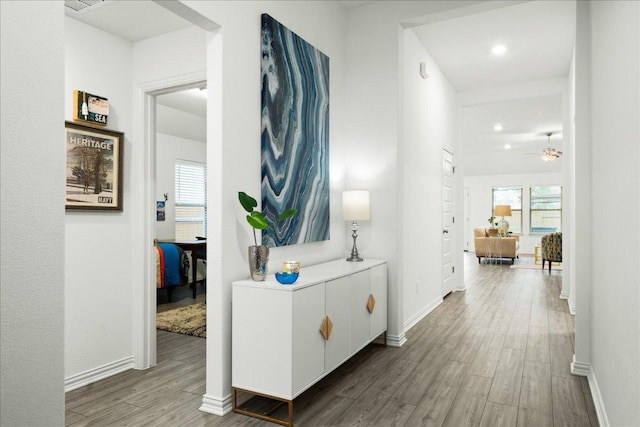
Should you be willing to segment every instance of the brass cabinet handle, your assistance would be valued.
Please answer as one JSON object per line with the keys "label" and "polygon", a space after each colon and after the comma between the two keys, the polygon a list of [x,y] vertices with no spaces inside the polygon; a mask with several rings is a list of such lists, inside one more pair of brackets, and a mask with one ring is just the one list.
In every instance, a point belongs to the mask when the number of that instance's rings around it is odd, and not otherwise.
{"label": "brass cabinet handle", "polygon": [[325,316],[322,322],[321,326],[320,331],[325,340],[328,341],[332,332],[333,324],[329,316]]}
{"label": "brass cabinet handle", "polygon": [[375,308],[376,300],[375,302],[375,297],[371,294],[370,293],[367,304],[367,308],[370,314],[372,314]]}

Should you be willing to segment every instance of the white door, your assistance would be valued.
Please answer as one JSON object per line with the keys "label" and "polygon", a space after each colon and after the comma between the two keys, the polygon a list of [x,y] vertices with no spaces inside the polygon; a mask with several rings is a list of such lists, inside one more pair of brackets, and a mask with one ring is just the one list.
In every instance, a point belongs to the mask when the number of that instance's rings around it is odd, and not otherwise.
{"label": "white door", "polygon": [[367,308],[368,299],[371,292],[371,270],[369,269],[351,275],[351,320],[350,324],[351,328],[351,354],[354,354],[360,350],[368,343],[370,334],[370,315]]}
{"label": "white door", "polygon": [[[325,284],[323,283],[293,291],[291,325],[292,333],[291,353],[292,363],[292,396],[296,395],[323,374],[325,365],[324,357],[325,353],[325,341],[319,331],[325,312]],[[273,372],[264,375],[283,375],[281,370],[288,364],[284,358],[281,365],[273,364]],[[285,345],[284,343],[271,340],[266,333],[260,343],[269,349],[269,344],[263,344],[268,341],[273,345]],[[281,327],[286,329],[290,326],[282,323]],[[253,354],[255,358],[263,357],[259,354]],[[285,392],[279,396],[288,396]],[[255,317],[256,321],[260,322],[259,317]],[[275,385],[280,381],[274,381]]]}
{"label": "white door", "polygon": [[372,275],[371,293],[375,299],[375,305],[370,317],[370,340],[378,336],[387,330],[387,272],[386,265],[381,265],[371,269]]}
{"label": "white door", "polygon": [[454,266],[453,262],[454,256],[453,252],[454,242],[454,218],[453,214],[454,210],[454,179],[453,154],[443,149],[442,176],[442,297],[453,291],[453,282]]}
{"label": "white door", "polygon": [[329,372],[341,364],[349,357],[350,351],[350,280],[348,276],[326,282],[325,314],[331,321],[333,326],[329,338],[325,343],[325,359],[324,372]]}
{"label": "white door", "polygon": [[463,222],[464,232],[463,230],[464,236],[464,251],[470,251],[470,240],[472,235],[471,230],[469,223],[469,216],[470,208],[469,203],[470,189],[465,187],[464,192],[464,215]]}

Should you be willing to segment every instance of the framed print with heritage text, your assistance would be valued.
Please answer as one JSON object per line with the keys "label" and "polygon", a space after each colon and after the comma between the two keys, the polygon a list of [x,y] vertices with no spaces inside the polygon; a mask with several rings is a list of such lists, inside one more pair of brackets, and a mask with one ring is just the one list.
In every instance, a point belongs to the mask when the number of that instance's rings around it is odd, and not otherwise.
{"label": "framed print with heritage text", "polygon": [[124,133],[116,131],[95,128],[72,122],[65,121],[66,163],[66,183],[65,206],[67,210],[105,210],[122,211],[122,173]]}

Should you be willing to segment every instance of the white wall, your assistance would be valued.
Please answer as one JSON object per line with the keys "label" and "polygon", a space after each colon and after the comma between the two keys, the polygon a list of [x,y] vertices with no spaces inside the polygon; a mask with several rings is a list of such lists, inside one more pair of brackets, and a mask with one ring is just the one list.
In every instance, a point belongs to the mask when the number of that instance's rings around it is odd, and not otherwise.
{"label": "white wall", "polygon": [[581,368],[583,375],[589,375],[591,363],[591,319],[592,297],[592,239],[591,235],[592,213],[591,169],[592,157],[591,126],[591,31],[590,2],[576,2],[576,32],[574,81],[575,105],[575,131],[573,159],[574,174],[573,178],[573,217],[570,226],[575,266],[572,275],[575,286],[575,351],[572,372],[576,372]]}
{"label": "white wall", "polygon": [[156,221],[156,237],[159,239],[175,239],[175,165],[177,160],[187,160],[202,163],[206,163],[206,143],[201,141],[196,141],[159,133],[156,136],[156,201],[164,200],[164,194],[168,193],[168,200],[165,207],[166,216],[164,221]]}
{"label": "white wall", "polygon": [[152,82],[192,73],[201,72],[206,69],[206,32],[194,26],[179,30],[137,42],[133,44],[133,81],[136,86],[146,82]]}
{"label": "white wall", "polygon": [[[220,254],[219,258],[208,257],[208,283],[219,283],[218,288],[210,288],[207,295],[209,335],[207,341],[207,389],[202,409],[209,412],[220,413],[230,410],[230,392],[231,282],[248,276],[247,249],[253,239],[243,211],[237,200],[237,191],[244,191],[256,197],[260,195],[260,84],[260,14],[266,12],[330,57],[330,112],[331,240],[271,249],[270,267],[272,271],[287,258],[298,259],[302,265],[310,265],[346,256],[348,252],[347,234],[341,211],[341,192],[343,188],[346,164],[345,151],[345,129],[347,121],[345,116],[345,25],[344,10],[338,2],[211,2],[187,1],[187,5],[220,25],[221,29],[211,36],[208,43],[207,60],[208,69],[207,160],[209,174],[208,200],[215,204],[208,210],[208,220],[209,252]],[[366,257],[373,257],[363,238],[361,252]],[[374,197],[371,204],[383,203]],[[360,235],[367,234],[364,226]]]}
{"label": "white wall", "polygon": [[[569,292],[567,297],[570,312],[575,315],[576,299],[576,281],[575,277],[576,265],[576,260],[574,255],[576,242],[575,237],[576,223],[575,219],[576,199],[575,189],[576,187],[576,161],[575,157],[576,149],[576,128],[575,124],[576,110],[576,50],[574,45],[574,49],[568,78],[569,120],[568,128],[569,134],[567,152],[567,158],[564,164],[563,171],[564,184],[568,187],[567,198],[565,198],[565,204],[569,206],[563,214],[563,222],[569,225],[564,230],[568,238],[563,238],[563,245],[568,246],[569,252],[568,262],[564,262],[569,268],[563,270],[563,292],[565,289]],[[569,283],[564,283],[566,278]],[[563,255],[565,250],[563,247]]]}
{"label": "white wall", "polygon": [[107,365],[125,369],[133,366],[132,347],[132,255],[132,223],[133,219],[132,146],[135,142],[132,138],[132,48],[130,43],[65,16],[65,54],[66,62],[64,95],[66,120],[72,120],[73,89],[83,90],[109,98],[110,112],[107,128],[124,132],[123,169],[123,212],[69,211],[65,213],[65,268],[66,274],[65,297],[65,375],[68,387],[82,385],[80,378],[84,373]]}
{"label": "white wall", "polygon": [[[589,236],[592,243],[591,362],[592,372],[597,381],[610,425],[640,425],[640,318],[640,288],[637,281],[640,276],[640,196],[639,192],[640,174],[638,167],[640,157],[640,3],[623,1],[593,1],[591,6],[591,122],[593,153],[591,190],[592,200],[592,226]],[[576,237],[577,246],[581,244],[581,237],[579,233]],[[622,235],[624,239],[612,239]]]}
{"label": "white wall", "polygon": [[[430,55],[420,43],[412,30],[404,30],[403,35],[403,112],[401,120],[403,131],[399,150],[401,177],[402,198],[410,208],[401,210],[402,229],[401,250],[402,266],[400,282],[403,286],[403,329],[411,326],[442,301],[442,235],[441,231],[442,215],[442,152],[444,147],[451,149],[455,146],[456,93]],[[423,79],[419,73],[421,62],[425,62],[429,79]],[[426,277],[424,271],[430,271]]]}
{"label": "white wall", "polygon": [[[491,216],[492,208],[492,187],[522,187],[522,233],[520,237],[520,254],[533,254],[535,245],[540,243],[541,234],[529,234],[529,191],[531,186],[546,185],[562,185],[562,173],[545,173],[540,174],[497,175],[465,176],[463,186],[469,190],[469,229],[466,234],[470,239],[468,243],[469,251],[474,251],[473,228],[478,227],[489,227],[487,219]],[[563,229],[567,225],[563,223]],[[508,222],[510,218],[505,218]],[[565,201],[566,197],[562,196]]]}
{"label": "white wall", "polygon": [[63,386],[64,358],[64,184],[64,106],[63,97],[64,75],[64,27],[62,2],[4,2],[0,3],[1,130],[0,162],[1,199],[0,337],[0,426],[33,426],[64,425],[64,390]]}
{"label": "white wall", "polygon": [[[134,44],[84,24],[65,16],[65,47],[66,65],[65,82],[66,118],[71,119],[73,89],[80,89],[107,97],[110,102],[110,114],[107,128],[125,132],[123,180],[123,213],[67,212],[65,216],[66,243],[65,330],[65,375],[68,390],[99,379],[100,372],[105,371],[108,375],[134,366],[134,324],[140,320],[134,318],[135,294],[146,285],[145,281],[136,274],[141,264],[142,253],[135,238],[136,224],[141,214],[137,189],[144,177],[144,155],[140,150],[141,143],[134,131],[134,83],[163,76],[182,75],[204,66],[204,32],[186,29]],[[100,64],[100,70],[96,73],[96,64]]]}
{"label": "white wall", "polygon": [[[403,135],[407,130],[400,121],[404,106],[403,100],[404,92],[403,77],[404,61],[402,52],[404,43],[403,24],[423,15],[431,16],[443,10],[460,7],[446,2],[424,2],[399,1],[395,2],[372,2],[347,12],[347,128],[348,152],[349,162],[345,184],[348,188],[365,188],[370,190],[372,199],[371,221],[359,235],[372,237],[370,242],[365,240],[366,254],[389,261],[389,287],[388,339],[396,345],[404,341],[404,327],[403,266],[399,255],[404,243],[397,238],[404,235],[403,227],[410,227],[415,224],[402,224],[402,212],[411,209],[412,201],[403,198],[404,190],[401,166],[405,160],[399,150]],[[436,230],[441,231],[441,220],[431,224],[430,233]],[[420,268],[416,265],[408,268]]]}

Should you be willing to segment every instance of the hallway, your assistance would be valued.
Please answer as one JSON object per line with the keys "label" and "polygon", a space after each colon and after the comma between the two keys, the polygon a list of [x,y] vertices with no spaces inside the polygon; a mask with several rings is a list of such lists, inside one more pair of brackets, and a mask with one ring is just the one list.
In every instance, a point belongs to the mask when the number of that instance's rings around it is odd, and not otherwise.
{"label": "hallway", "polygon": [[[586,378],[571,375],[569,366],[574,350],[574,318],[569,314],[566,301],[560,299],[561,271],[512,269],[507,265],[479,265],[473,253],[465,254],[466,291],[454,293],[408,333],[408,342],[401,349],[371,345],[295,400],[295,426],[455,426],[468,425],[557,426],[561,425],[598,426],[597,419]],[[107,380],[67,393],[67,425],[116,425],[263,426],[272,424],[236,414],[230,414],[222,418],[197,411],[204,391],[204,340],[160,331],[158,339],[158,365],[147,371],[129,371]]]}

